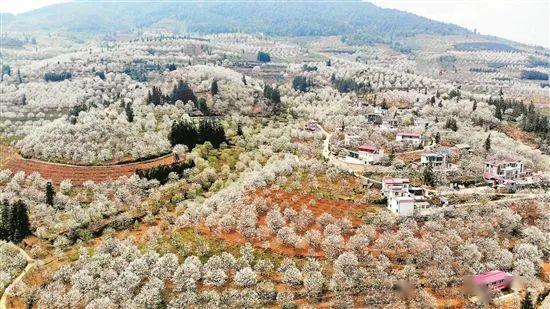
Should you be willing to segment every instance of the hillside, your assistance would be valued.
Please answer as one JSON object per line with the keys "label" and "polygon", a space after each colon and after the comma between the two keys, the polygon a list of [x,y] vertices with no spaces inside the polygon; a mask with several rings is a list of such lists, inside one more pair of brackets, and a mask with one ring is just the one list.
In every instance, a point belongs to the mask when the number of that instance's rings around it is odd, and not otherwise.
{"label": "hillside", "polygon": [[469,31],[458,26],[434,21],[412,14],[390,9],[383,9],[368,3],[358,1],[342,3],[275,3],[269,2],[241,3],[97,3],[90,2],[82,3],[65,3],[46,7],[9,18],[6,22],[6,30],[11,31],[65,31],[98,34],[112,32],[123,32],[151,26],[169,20],[181,23],[177,28],[200,33],[244,32],[261,32],[269,35],[286,36],[339,35],[359,37],[365,40],[375,41],[388,40],[420,34],[436,34],[441,35],[470,33]]}

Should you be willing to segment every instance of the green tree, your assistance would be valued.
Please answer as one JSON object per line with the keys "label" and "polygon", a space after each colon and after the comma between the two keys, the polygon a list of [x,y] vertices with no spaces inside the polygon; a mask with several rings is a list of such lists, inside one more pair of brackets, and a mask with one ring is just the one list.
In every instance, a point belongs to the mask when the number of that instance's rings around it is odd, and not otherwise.
{"label": "green tree", "polygon": [[395,156],[395,149],[392,147],[391,146],[390,152],[388,158],[389,156],[389,161],[392,162],[394,160]]}
{"label": "green tree", "polygon": [[22,83],[23,82],[22,79],[21,74],[19,68],[17,71],[17,80],[18,84]]}
{"label": "green tree", "polygon": [[6,65],[2,65],[2,76],[5,75],[7,75],[11,76],[11,67],[9,65],[5,64]]}
{"label": "green tree", "polygon": [[198,141],[198,132],[193,123],[185,121],[179,122],[173,122],[171,130],[169,135],[169,139],[172,145],[172,146],[179,144],[186,145],[190,151],[197,145]]}
{"label": "green tree", "polygon": [[440,132],[437,132],[434,139],[436,144],[439,144],[440,142]]}
{"label": "green tree", "polygon": [[271,60],[270,56],[269,54],[265,52],[259,51],[257,55],[257,60],[261,62],[270,62]]}
{"label": "green tree", "polygon": [[297,76],[293,78],[292,86],[294,90],[302,92],[307,92],[310,86],[310,82],[308,80],[305,76]]}
{"label": "green tree", "polygon": [[16,243],[21,241],[25,237],[30,234],[30,226],[27,206],[22,201],[18,201],[12,204],[5,200],[0,203],[0,239]]}
{"label": "green tree", "polygon": [[170,99],[171,103],[175,103],[177,100],[181,100],[184,103],[188,103],[186,102],[191,101],[196,104],[197,102],[197,98],[193,91],[192,90],[188,85],[188,84],[180,80],[177,85],[174,86],[172,93],[169,99]]}
{"label": "green tree", "polygon": [[520,307],[522,309],[534,309],[534,305],[532,300],[531,297],[531,293],[528,291],[523,299],[522,299]]}
{"label": "green tree", "polygon": [[131,101],[129,103],[125,105],[125,112],[127,117],[127,121],[129,122],[133,122],[134,118],[134,114]]}
{"label": "green tree", "polygon": [[47,182],[46,186],[46,190],[45,194],[46,198],[46,204],[50,206],[52,206],[54,205],[54,201],[55,193],[53,186],[51,182]]}
{"label": "green tree", "polygon": [[210,114],[206,100],[207,99],[201,98],[199,98],[196,103],[196,108],[200,110],[205,116]]}
{"label": "green tree", "polygon": [[473,104],[472,111],[475,111],[477,108],[477,101],[475,100],[474,99]]}
{"label": "green tree", "polygon": [[456,119],[452,118],[448,118],[450,119],[447,119],[445,126],[446,129],[451,129],[451,130],[456,132],[458,129],[457,123]]}
{"label": "green tree", "polygon": [[489,152],[491,148],[491,138],[490,134],[489,134],[485,141],[484,147],[487,153],[488,152]]}
{"label": "green tree", "polygon": [[281,110],[281,101],[280,92],[278,89],[274,88],[269,85],[266,84],[264,87],[264,97],[265,97],[271,101],[272,109],[273,107],[273,112],[276,114],[280,112]]}
{"label": "green tree", "polygon": [[495,112],[495,117],[500,120],[504,119],[503,118],[501,108],[497,106]]}
{"label": "green tree", "polygon": [[425,184],[433,187],[435,184],[435,176],[433,170],[432,164],[428,164],[424,169],[423,176],[423,180]]}
{"label": "green tree", "polygon": [[242,136],[243,135],[242,126],[240,123],[237,125],[237,134],[238,136]]}
{"label": "green tree", "polygon": [[217,80],[214,80],[211,85],[211,89],[210,89],[212,97],[213,96],[219,93],[218,83]]}

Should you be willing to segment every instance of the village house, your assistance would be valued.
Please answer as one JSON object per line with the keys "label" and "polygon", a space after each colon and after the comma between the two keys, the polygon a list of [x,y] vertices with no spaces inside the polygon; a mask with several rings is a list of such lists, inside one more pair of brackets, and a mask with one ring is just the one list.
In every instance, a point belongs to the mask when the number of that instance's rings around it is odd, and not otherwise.
{"label": "village house", "polygon": [[421,134],[422,133],[414,132],[398,132],[396,135],[396,141],[410,143],[418,145],[422,143],[423,142],[423,138]]}
{"label": "village house", "polygon": [[454,146],[458,151],[460,155],[470,154],[471,152],[471,146],[468,144],[458,144]]}
{"label": "village house", "polygon": [[347,147],[355,147],[360,144],[361,138],[359,135],[355,134],[349,134],[345,133],[344,136],[344,145]]}
{"label": "village house", "polygon": [[502,291],[511,289],[514,282],[514,275],[510,274],[510,273],[498,270],[494,270],[488,272],[480,273],[473,276],[468,283],[473,290],[472,292],[478,296],[484,298],[491,297],[495,294]]}
{"label": "village house", "polygon": [[443,170],[450,168],[449,158],[451,154],[450,150],[446,148],[443,148],[436,152],[431,152],[423,153],[421,157],[421,161],[420,161],[422,165],[431,165],[434,169]]}
{"label": "village house", "polygon": [[371,164],[379,162],[382,157],[384,153],[383,149],[380,149],[374,145],[363,144],[357,148],[358,156],[358,158],[366,163]]}
{"label": "village house", "polygon": [[431,165],[434,167],[439,167],[443,166],[443,167],[447,165],[447,155],[443,153],[423,153],[421,157],[421,164],[426,165]]}
{"label": "village house", "polygon": [[485,171],[483,175],[485,180],[494,184],[500,184],[508,182],[513,182],[519,179],[524,176],[524,166],[522,161],[508,160],[493,160],[485,162]]}
{"label": "village house", "polygon": [[410,181],[406,178],[384,178],[382,184],[382,190],[384,195],[387,199],[387,208],[391,211],[397,215],[402,216],[408,216],[414,214],[414,199],[409,192]]}
{"label": "village house", "polygon": [[399,121],[394,119],[389,119],[391,120],[384,120],[380,126],[380,129],[384,131],[388,131],[393,132],[397,130],[399,126]]}
{"label": "village house", "polygon": [[416,119],[415,122],[415,127],[417,130],[424,131],[428,129],[430,125],[430,124],[428,120]]}
{"label": "village house", "polygon": [[384,195],[384,196],[388,197],[391,192],[395,192],[406,191],[408,192],[410,184],[410,180],[407,178],[384,178],[382,184],[382,191]]}
{"label": "village house", "polygon": [[352,150],[348,150],[348,157],[350,157],[349,162],[357,160],[356,162],[360,164],[374,164],[379,162],[383,158],[384,153],[383,149],[380,149],[374,145],[363,144],[358,147],[356,151]]}
{"label": "village house", "polygon": [[411,216],[417,211],[432,207],[426,199],[426,193],[424,189],[420,187],[415,187],[410,185],[410,180],[406,178],[384,178],[382,184],[382,191],[387,200],[387,208],[395,214],[399,216]]}
{"label": "village house", "polygon": [[382,116],[379,114],[368,114],[367,117],[367,122],[368,124],[377,125],[381,125],[383,122]]}

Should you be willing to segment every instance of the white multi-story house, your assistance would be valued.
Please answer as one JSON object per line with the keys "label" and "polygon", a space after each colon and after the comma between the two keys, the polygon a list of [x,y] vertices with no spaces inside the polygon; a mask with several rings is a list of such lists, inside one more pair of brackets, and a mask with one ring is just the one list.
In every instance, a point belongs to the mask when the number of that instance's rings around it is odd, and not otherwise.
{"label": "white multi-story house", "polygon": [[380,149],[374,145],[363,144],[357,148],[358,158],[359,159],[368,164],[371,164],[379,162],[382,157],[384,153],[383,149]]}
{"label": "white multi-story house", "polygon": [[384,195],[387,199],[387,208],[391,211],[397,215],[402,216],[408,216],[414,214],[414,198],[409,192],[410,183],[409,179],[405,178],[384,178],[382,184],[382,190]]}
{"label": "white multi-story house", "polygon": [[382,184],[382,190],[384,195],[387,199],[387,208],[395,214],[399,216],[408,216],[412,215],[416,212],[431,207],[426,198],[424,189],[420,187],[414,187],[410,185],[410,180],[406,178],[384,178]]}
{"label": "white multi-story house", "polygon": [[408,178],[384,178],[382,184],[382,191],[384,195],[384,196],[388,197],[392,192],[409,191],[410,181]]}
{"label": "white multi-story house", "polygon": [[364,144],[357,147],[357,150],[347,150],[347,157],[343,159],[348,163],[357,164],[375,164],[379,162],[382,158],[384,154],[384,150],[377,147],[373,145]]}
{"label": "white multi-story house", "polygon": [[423,142],[423,138],[421,134],[422,133],[414,132],[398,132],[396,135],[396,141],[402,142],[406,142],[414,144],[420,144]]}
{"label": "white multi-story house", "polygon": [[414,214],[415,206],[415,199],[409,195],[391,195],[388,199],[388,203],[387,205],[388,209],[394,213],[399,216],[410,216]]}
{"label": "white multi-story house", "polygon": [[524,176],[524,166],[522,161],[508,160],[492,160],[485,162],[485,171],[483,176],[485,180],[495,183],[502,183],[506,182],[515,181]]}
{"label": "white multi-story house", "polygon": [[431,152],[429,153],[423,153],[421,157],[421,164],[426,165],[430,165],[437,168],[446,168],[448,165],[448,154],[444,152]]}
{"label": "white multi-story house", "polygon": [[383,120],[382,124],[380,126],[380,130],[385,131],[393,132],[397,131],[399,125],[399,121],[397,120],[393,120]]}
{"label": "white multi-story house", "polygon": [[349,134],[345,133],[344,136],[344,145],[347,147],[353,147],[359,145],[361,138],[359,135],[355,134]]}

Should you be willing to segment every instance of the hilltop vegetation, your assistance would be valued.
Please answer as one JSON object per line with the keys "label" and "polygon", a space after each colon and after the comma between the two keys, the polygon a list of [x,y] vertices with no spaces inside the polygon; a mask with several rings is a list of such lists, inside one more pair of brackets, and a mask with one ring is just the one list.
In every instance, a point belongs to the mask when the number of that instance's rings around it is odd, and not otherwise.
{"label": "hilltop vegetation", "polygon": [[66,31],[102,34],[140,29],[161,25],[173,28],[176,22],[189,32],[208,33],[242,32],[281,36],[319,36],[342,35],[349,36],[351,42],[366,41],[365,34],[373,41],[386,41],[418,34],[433,34],[444,35],[469,33],[466,29],[454,25],[433,21],[416,15],[395,10],[383,9],[368,3],[359,1],[342,3],[275,2],[195,3],[96,3],[92,2],[59,4],[8,18],[6,28],[12,31],[30,31],[38,28],[42,31]]}

